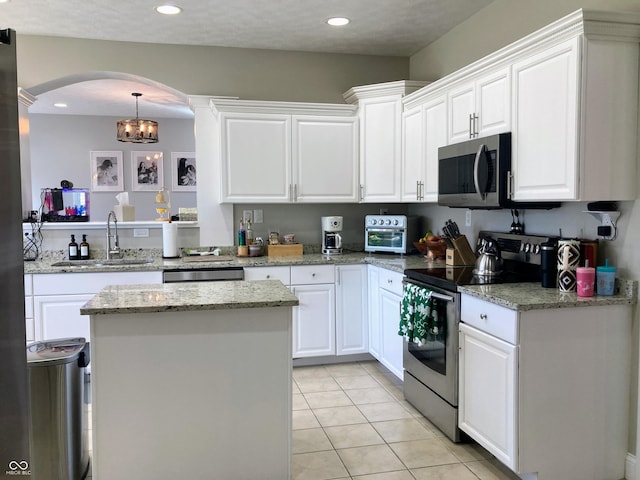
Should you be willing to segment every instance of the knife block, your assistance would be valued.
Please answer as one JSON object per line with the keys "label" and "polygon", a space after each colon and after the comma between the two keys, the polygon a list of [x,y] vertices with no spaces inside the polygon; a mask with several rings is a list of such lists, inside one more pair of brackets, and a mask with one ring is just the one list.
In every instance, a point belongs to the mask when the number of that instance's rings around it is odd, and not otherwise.
{"label": "knife block", "polygon": [[446,265],[453,265],[460,266],[475,265],[476,257],[467,239],[464,235],[462,235],[455,239],[451,239],[454,248],[448,248],[446,251],[446,257],[445,261]]}

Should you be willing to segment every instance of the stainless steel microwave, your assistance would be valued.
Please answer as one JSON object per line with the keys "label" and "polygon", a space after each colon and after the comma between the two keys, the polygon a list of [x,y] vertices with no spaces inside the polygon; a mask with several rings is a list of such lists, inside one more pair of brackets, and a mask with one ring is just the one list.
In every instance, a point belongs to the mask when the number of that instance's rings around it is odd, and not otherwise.
{"label": "stainless steel microwave", "polygon": [[369,252],[381,252],[405,254],[410,253],[415,250],[412,242],[420,237],[420,218],[411,216],[399,215],[367,215],[365,219],[364,251]]}
{"label": "stainless steel microwave", "polygon": [[508,186],[511,164],[511,133],[503,133],[438,148],[438,204],[451,207],[480,208],[486,209],[508,207],[509,199]]}
{"label": "stainless steel microwave", "polygon": [[511,165],[511,133],[507,132],[481,138],[477,138],[460,143],[438,148],[438,204],[444,206],[477,209],[521,208],[536,209],[548,209],[561,206],[559,202],[514,202],[511,198],[511,184],[512,180]]}

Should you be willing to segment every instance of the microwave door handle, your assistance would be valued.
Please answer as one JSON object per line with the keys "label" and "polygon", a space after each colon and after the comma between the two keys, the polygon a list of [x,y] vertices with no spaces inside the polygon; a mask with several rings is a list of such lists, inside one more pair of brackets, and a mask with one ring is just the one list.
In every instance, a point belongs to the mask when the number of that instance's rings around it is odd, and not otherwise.
{"label": "microwave door handle", "polygon": [[485,200],[487,192],[482,190],[480,186],[479,172],[480,170],[480,163],[484,157],[486,161],[486,157],[484,154],[486,147],[483,143],[479,148],[476,154],[474,162],[474,183],[476,192],[478,193],[482,200]]}

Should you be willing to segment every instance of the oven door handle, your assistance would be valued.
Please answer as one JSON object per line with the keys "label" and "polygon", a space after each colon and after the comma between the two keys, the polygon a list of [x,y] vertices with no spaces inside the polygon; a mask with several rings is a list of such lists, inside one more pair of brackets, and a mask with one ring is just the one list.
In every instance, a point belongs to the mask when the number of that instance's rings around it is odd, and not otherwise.
{"label": "oven door handle", "polygon": [[405,280],[407,279],[403,280],[403,284],[411,284],[416,285],[420,287],[422,287],[430,291],[431,295],[435,298],[445,301],[450,302],[454,302],[455,298],[451,296],[438,293],[429,289],[429,287],[412,281],[410,280]]}

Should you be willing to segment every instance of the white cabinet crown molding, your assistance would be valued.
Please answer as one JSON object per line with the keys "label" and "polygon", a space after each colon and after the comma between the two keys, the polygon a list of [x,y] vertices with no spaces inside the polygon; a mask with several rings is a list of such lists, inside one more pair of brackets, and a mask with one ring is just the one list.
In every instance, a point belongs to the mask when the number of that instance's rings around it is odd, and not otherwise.
{"label": "white cabinet crown molding", "polygon": [[426,81],[406,80],[390,82],[353,87],[344,93],[343,97],[348,104],[356,104],[361,100],[368,98],[374,98],[382,96],[405,96],[431,83]]}
{"label": "white cabinet crown molding", "polygon": [[580,9],[466,66],[406,96],[402,100],[405,109],[410,109],[422,103],[425,97],[433,94],[438,91],[448,89],[457,82],[466,81],[473,75],[478,75],[503,66],[536,50],[549,47],[580,35],[592,38],[632,42],[638,42],[640,38],[640,14],[630,13],[609,12]]}
{"label": "white cabinet crown molding", "polygon": [[262,113],[296,115],[322,115],[345,116],[355,116],[357,112],[357,107],[352,105],[321,103],[313,103],[291,102],[269,101],[238,100],[234,99],[211,99],[210,105],[214,113],[223,112],[249,113],[256,114]]}

